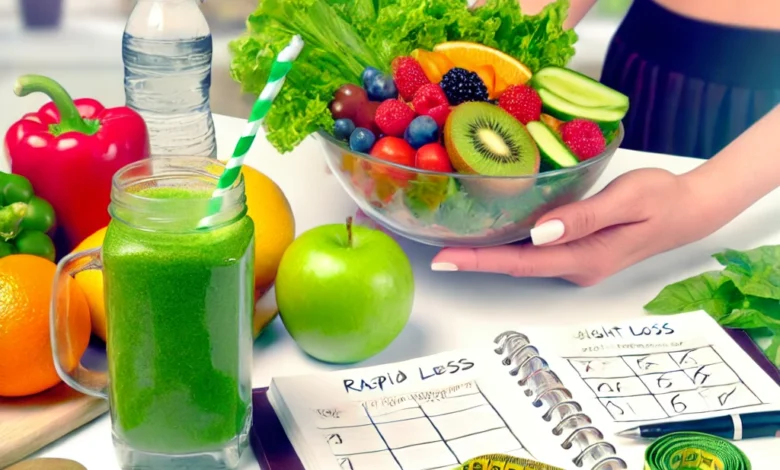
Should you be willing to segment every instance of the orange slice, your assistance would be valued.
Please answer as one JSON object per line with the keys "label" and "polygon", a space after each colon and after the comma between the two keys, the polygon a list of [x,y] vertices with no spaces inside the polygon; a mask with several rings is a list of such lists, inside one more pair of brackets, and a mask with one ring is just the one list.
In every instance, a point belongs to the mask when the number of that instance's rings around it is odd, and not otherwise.
{"label": "orange slice", "polygon": [[509,55],[498,50],[478,43],[459,41],[452,41],[439,44],[434,47],[434,52],[440,52],[450,59],[455,66],[472,71],[479,66],[491,65],[495,71],[497,83],[500,76],[502,88],[494,90],[499,94],[509,85],[525,84],[531,77],[533,73],[528,67]]}
{"label": "orange slice", "polygon": [[509,84],[504,81],[501,76],[496,76],[495,78],[494,93],[496,96],[500,96],[509,86]]}

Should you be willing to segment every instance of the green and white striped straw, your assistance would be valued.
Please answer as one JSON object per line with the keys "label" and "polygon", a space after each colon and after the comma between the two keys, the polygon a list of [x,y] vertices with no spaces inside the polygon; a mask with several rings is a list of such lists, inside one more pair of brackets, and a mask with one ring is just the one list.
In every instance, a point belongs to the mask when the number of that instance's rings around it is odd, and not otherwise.
{"label": "green and white striped straw", "polygon": [[221,210],[223,201],[222,197],[235,183],[238,179],[245,156],[253,144],[256,135],[271,107],[274,100],[279,93],[290,70],[293,62],[300,53],[304,45],[302,38],[296,34],[291,41],[277,56],[272,66],[267,83],[254,104],[243,133],[236,145],[232,156],[228,161],[209,202],[208,215],[201,219],[198,227],[202,228],[210,225],[212,218]]}

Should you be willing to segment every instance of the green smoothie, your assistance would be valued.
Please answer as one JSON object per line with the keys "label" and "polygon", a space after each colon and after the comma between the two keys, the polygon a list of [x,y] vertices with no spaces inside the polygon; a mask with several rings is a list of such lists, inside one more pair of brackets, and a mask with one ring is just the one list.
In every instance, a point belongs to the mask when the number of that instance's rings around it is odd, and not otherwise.
{"label": "green smoothie", "polygon": [[[110,404],[115,436],[134,449],[153,453],[176,454],[196,453],[221,448],[244,431],[251,408],[251,361],[253,298],[253,221],[245,216],[230,224],[209,230],[144,230],[143,223],[131,224],[111,220],[102,249],[109,349]],[[180,188],[150,188],[139,195],[154,198],[191,198],[204,195]]]}

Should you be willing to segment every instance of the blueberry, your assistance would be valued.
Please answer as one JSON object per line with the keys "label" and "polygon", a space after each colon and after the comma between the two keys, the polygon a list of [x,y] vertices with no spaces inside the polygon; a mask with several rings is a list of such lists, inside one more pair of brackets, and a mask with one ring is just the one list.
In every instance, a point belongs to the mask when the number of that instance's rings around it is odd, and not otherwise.
{"label": "blueberry", "polygon": [[337,139],[347,141],[350,137],[356,127],[352,120],[348,119],[339,119],[335,121],[334,130],[334,134]]}
{"label": "blueberry", "polygon": [[376,77],[382,73],[379,70],[373,67],[369,66],[363,72],[361,76],[362,83],[364,88],[367,89],[370,83],[373,82]]}
{"label": "blueberry", "polygon": [[434,119],[426,115],[415,117],[415,119],[409,125],[404,134],[405,139],[413,148],[417,149],[428,143],[438,142],[439,137],[439,129],[437,124]]}
{"label": "blueberry", "polygon": [[388,99],[395,99],[398,95],[398,91],[392,76],[384,74],[378,74],[369,84],[367,90],[368,96],[371,101],[384,101]]}
{"label": "blueberry", "polygon": [[370,151],[376,140],[375,135],[369,130],[358,126],[351,135],[349,141],[350,147],[353,151],[365,153]]}

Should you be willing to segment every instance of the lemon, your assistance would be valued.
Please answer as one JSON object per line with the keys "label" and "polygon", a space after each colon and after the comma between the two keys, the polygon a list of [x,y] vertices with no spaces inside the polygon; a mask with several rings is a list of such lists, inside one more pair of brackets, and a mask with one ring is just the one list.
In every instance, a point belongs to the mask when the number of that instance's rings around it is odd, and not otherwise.
{"label": "lemon", "polygon": [[[81,288],[86,298],[89,309],[92,322],[92,333],[106,342],[106,315],[104,301],[103,278],[102,272],[98,270],[87,270],[82,271],[75,275],[75,281]],[[89,236],[74,248],[73,252],[79,252],[101,247],[106,233],[107,227],[103,227]]]}

